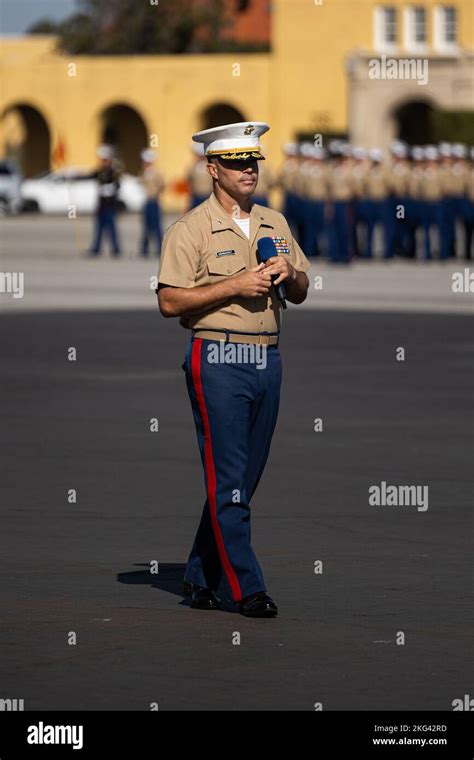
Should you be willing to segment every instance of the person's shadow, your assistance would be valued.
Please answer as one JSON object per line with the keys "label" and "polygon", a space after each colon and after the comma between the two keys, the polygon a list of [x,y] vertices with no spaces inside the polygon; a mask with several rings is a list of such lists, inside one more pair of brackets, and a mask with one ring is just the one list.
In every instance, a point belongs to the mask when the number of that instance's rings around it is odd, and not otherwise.
{"label": "person's shadow", "polygon": [[[117,581],[121,583],[130,584],[146,584],[150,586],[175,595],[181,598],[180,605],[185,606],[190,606],[190,602],[189,598],[185,596],[182,589],[183,579],[186,568],[186,563],[158,563],[158,573],[150,572],[150,563],[135,563],[135,567],[142,567],[147,569],[124,572],[117,574]],[[227,603],[222,598],[222,609],[228,612],[236,611],[232,603]],[[222,584],[218,592],[220,594]]]}

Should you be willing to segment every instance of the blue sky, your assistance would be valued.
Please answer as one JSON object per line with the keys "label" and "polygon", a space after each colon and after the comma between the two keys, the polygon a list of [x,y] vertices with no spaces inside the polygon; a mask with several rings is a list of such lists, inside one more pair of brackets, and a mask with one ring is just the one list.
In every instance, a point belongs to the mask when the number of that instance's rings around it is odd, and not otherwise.
{"label": "blue sky", "polygon": [[19,34],[24,33],[29,26],[40,19],[49,18],[56,20],[60,20],[70,15],[75,10],[76,6],[75,0],[0,0],[0,33],[5,34]]}

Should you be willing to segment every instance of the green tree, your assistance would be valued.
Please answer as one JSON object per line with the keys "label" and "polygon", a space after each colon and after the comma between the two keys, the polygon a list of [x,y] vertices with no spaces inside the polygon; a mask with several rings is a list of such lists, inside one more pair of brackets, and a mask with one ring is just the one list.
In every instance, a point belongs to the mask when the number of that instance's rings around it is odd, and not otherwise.
{"label": "green tree", "polygon": [[28,34],[56,34],[58,31],[58,23],[48,18],[44,18],[34,23],[27,31]]}
{"label": "green tree", "polygon": [[196,52],[215,52],[222,50],[221,33],[228,23],[225,0],[158,0],[158,4],[152,4],[153,0],[79,0],[77,13],[58,25],[59,47],[66,53],[98,55],[191,53]]}

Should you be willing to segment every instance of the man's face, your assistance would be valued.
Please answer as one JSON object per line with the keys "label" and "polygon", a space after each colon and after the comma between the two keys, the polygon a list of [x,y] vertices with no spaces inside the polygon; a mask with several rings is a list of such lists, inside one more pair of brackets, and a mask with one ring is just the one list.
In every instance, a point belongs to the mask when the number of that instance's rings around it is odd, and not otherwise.
{"label": "man's face", "polygon": [[231,197],[246,196],[251,196],[257,187],[259,169],[257,159],[242,160],[236,159],[223,159],[219,157],[208,164],[208,171],[211,177],[217,181],[220,187],[228,193]]}

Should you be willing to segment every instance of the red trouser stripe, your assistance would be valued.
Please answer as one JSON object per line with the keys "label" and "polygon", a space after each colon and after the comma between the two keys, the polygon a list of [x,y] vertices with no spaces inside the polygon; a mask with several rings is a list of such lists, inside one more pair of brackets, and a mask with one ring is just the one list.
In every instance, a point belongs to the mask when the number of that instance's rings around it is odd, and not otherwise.
{"label": "red trouser stripe", "polygon": [[217,519],[216,502],[216,478],[209,420],[202,387],[201,366],[202,339],[194,339],[191,360],[191,370],[199,409],[204,428],[205,464],[207,487],[207,493],[213,529],[221,562],[235,601],[239,601],[242,597],[239,581],[231,564],[225,548],[220,526]]}

